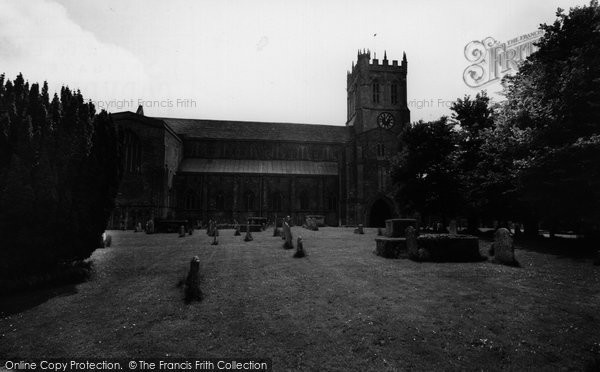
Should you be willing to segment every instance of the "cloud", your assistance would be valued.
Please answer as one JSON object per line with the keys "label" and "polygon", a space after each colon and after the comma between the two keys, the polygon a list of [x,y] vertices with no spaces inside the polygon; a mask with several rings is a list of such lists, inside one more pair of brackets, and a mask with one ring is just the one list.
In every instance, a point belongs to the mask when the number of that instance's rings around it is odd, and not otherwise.
{"label": "cloud", "polygon": [[130,52],[116,45],[103,42],[92,33],[84,29],[70,18],[64,6],[49,0],[17,1],[3,2],[3,10],[0,14],[0,73],[5,72],[8,78],[13,78],[21,71],[26,79],[32,83],[47,80],[52,91],[58,91],[61,85],[67,85],[73,89],[80,89],[85,98],[96,100],[108,100],[131,96],[142,89],[147,78],[143,63]]}

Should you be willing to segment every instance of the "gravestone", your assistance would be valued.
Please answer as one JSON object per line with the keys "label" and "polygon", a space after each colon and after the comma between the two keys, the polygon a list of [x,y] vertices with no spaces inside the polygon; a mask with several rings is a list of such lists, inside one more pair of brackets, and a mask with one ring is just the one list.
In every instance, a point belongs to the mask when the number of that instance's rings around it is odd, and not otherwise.
{"label": "gravestone", "polygon": [[406,245],[409,258],[419,260],[419,251],[417,242],[417,238],[416,229],[412,226],[410,226],[405,229]]}
{"label": "gravestone", "polygon": [[292,249],[294,248],[293,243],[293,239],[292,235],[291,230],[287,222],[288,221],[284,222],[284,231],[285,239],[284,248],[287,249]]}
{"label": "gravestone", "polygon": [[199,257],[195,255],[190,262],[190,266],[188,274],[186,279],[185,286],[185,298],[186,302],[197,301],[201,301],[202,297],[202,293],[199,286]]}
{"label": "gravestone", "polygon": [[181,225],[179,229],[179,237],[185,237],[186,234],[185,230],[185,226]]}
{"label": "gravestone", "polygon": [[252,235],[249,229],[247,229],[246,234],[244,240],[244,241],[249,242],[247,241],[252,241],[253,239]]}
{"label": "gravestone", "polygon": [[293,257],[296,258],[301,258],[306,256],[306,254],[303,247],[303,241],[301,237],[298,237],[297,240],[297,248],[295,253]]}
{"label": "gravestone", "polygon": [[[282,240],[286,240],[286,223],[284,220],[282,223],[281,236]],[[289,225],[287,225],[287,228],[289,228]]]}
{"label": "gravestone", "polygon": [[514,249],[513,240],[510,233],[508,229],[504,228],[499,228],[494,235],[494,242],[491,248],[491,252],[494,256],[494,261],[500,263],[510,265],[514,265],[517,263],[515,259],[514,253]]}
{"label": "gravestone", "polygon": [[454,235],[458,235],[457,224],[456,220],[451,220],[449,224],[448,230],[450,234]]}
{"label": "gravestone", "polygon": [[146,226],[146,232],[147,234],[151,234],[154,233],[154,223],[152,219],[151,219],[147,221]]}

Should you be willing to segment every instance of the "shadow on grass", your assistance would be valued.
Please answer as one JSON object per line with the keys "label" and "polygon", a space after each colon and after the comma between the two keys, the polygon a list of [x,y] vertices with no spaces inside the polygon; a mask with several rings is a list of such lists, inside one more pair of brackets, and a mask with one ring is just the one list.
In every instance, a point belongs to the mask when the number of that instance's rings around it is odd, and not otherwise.
{"label": "shadow on grass", "polygon": [[572,239],[557,237],[552,238],[538,237],[536,238],[520,238],[516,240],[516,246],[522,250],[553,255],[559,258],[581,261],[589,260],[594,258],[598,243],[587,239]]}
{"label": "shadow on grass", "polygon": [[40,272],[34,275],[17,275],[0,277],[0,316],[3,317],[21,312],[44,303],[53,297],[71,295],[77,293],[76,285],[84,282],[90,279],[93,274],[93,266],[91,261],[74,261],[72,262],[65,262],[49,267],[46,271]]}
{"label": "shadow on grass", "polygon": [[53,288],[38,289],[15,294],[0,296],[0,317],[4,317],[22,312],[37,306],[55,297],[67,296],[72,295],[77,293],[76,285],[72,284]]}

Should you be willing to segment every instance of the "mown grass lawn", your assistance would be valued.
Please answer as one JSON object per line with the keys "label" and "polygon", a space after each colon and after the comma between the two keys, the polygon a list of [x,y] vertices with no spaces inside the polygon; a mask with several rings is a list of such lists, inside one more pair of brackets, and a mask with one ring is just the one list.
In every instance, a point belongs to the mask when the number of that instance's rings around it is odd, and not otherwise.
{"label": "mown grass lawn", "polygon": [[[302,234],[309,257],[302,259],[292,259],[293,251],[282,249],[282,239],[272,236],[272,229],[254,234],[254,241],[246,243],[231,230],[222,230],[219,246],[212,246],[204,231],[195,231],[193,236],[178,238],[176,234],[149,234],[113,231],[113,247],[96,251],[92,257],[96,267],[93,279],[70,291],[22,312],[2,317],[0,321],[0,358],[27,357],[272,357],[274,370],[405,370],[524,369],[553,370],[565,367],[580,370],[600,356],[600,267],[593,266],[590,259],[573,259],[523,250],[516,251],[521,268],[501,266],[489,262],[440,264],[384,259],[373,254],[376,229],[366,229],[366,235],[355,235],[350,228],[323,228],[316,233],[294,226],[294,236]],[[175,285],[185,276],[190,258],[195,255],[201,258],[202,289],[206,298],[201,303],[183,304],[183,289]],[[488,243],[482,241],[480,245],[483,253]]]}

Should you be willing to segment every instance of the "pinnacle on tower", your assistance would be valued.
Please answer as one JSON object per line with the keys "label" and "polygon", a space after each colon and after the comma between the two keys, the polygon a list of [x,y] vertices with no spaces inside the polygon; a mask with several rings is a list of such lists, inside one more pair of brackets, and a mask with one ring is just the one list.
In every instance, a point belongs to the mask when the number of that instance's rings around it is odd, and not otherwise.
{"label": "pinnacle on tower", "polygon": [[407,53],[403,52],[403,62],[407,62],[406,54]]}
{"label": "pinnacle on tower", "polygon": [[385,49],[384,52],[384,60],[387,60],[387,54]]}

